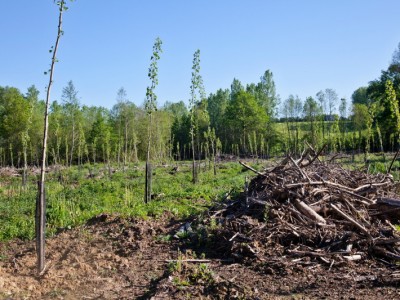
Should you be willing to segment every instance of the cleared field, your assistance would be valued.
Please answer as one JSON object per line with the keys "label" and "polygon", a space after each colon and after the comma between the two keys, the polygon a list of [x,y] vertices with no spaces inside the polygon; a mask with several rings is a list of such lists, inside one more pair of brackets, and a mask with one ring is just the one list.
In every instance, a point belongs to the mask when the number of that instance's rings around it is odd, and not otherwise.
{"label": "cleared field", "polygon": [[[115,214],[145,218],[150,217],[157,217],[165,212],[169,212],[179,218],[195,214],[202,211],[214,202],[225,198],[228,192],[231,197],[243,189],[245,177],[250,175],[242,171],[242,167],[236,162],[230,162],[217,165],[217,173],[215,177],[210,167],[203,162],[199,176],[199,183],[194,185],[191,181],[191,171],[189,163],[180,163],[172,165],[156,166],[153,170],[153,200],[145,206],[144,201],[144,165],[131,165],[125,169],[107,168],[103,165],[66,168],[60,167],[52,167],[48,172],[46,185],[47,201],[47,235],[51,235],[61,229],[74,227],[83,224],[89,219],[101,213]],[[17,170],[13,169],[3,169],[0,187],[0,241],[15,238],[30,239],[34,237],[34,220],[35,202],[37,195],[37,175],[32,174],[37,170],[30,170],[29,182],[24,189],[21,185],[21,179]]]}

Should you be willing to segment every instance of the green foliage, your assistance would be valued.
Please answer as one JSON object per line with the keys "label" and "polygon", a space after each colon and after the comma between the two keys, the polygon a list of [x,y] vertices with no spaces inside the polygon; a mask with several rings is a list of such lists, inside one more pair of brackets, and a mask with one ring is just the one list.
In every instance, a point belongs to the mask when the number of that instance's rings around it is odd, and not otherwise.
{"label": "green foliage", "polygon": [[207,264],[201,263],[200,263],[197,268],[195,268],[192,274],[190,274],[189,278],[193,285],[194,284],[199,284],[197,283],[208,285],[213,283],[214,282],[214,278],[213,273],[209,268]]}
{"label": "green foliage", "polygon": [[288,143],[287,152],[296,153],[300,151],[299,146],[299,133],[298,122],[300,119],[302,113],[303,105],[301,99],[297,96],[290,95],[283,103],[283,113],[285,120],[286,118],[287,130]]}
{"label": "green foliage", "polygon": [[309,139],[308,139],[314,147],[316,146],[317,142],[317,130],[318,130],[316,122],[318,118],[321,114],[322,113],[321,108],[315,100],[311,97],[307,97],[304,103],[303,108],[304,119],[309,122]]}
{"label": "green foliage", "polygon": [[180,101],[176,103],[172,103],[168,101],[165,102],[163,109],[165,111],[171,113],[174,118],[178,118],[178,119],[188,114],[188,110],[183,101]]}
{"label": "green foliage", "polygon": [[[101,164],[87,165],[82,168],[73,167],[52,172],[48,174],[46,187],[47,205],[47,234],[51,235],[62,229],[70,228],[83,224],[89,219],[101,213],[118,214],[122,216],[132,216],[144,218],[160,216],[167,211],[179,218],[197,214],[203,211],[215,201],[223,199],[226,192],[233,189],[236,193],[241,191],[246,174],[241,173],[241,166],[236,163],[228,163],[219,171],[216,177],[210,169],[199,174],[199,185],[193,185],[190,181],[190,165],[185,162],[179,165],[180,171],[174,174],[170,174],[170,168],[157,167],[156,172],[153,176],[153,200],[146,205],[143,203],[142,192],[144,181],[144,167],[142,163],[138,166],[132,165],[124,172],[119,170],[108,176],[108,169]],[[1,178],[0,199],[0,240],[8,240],[14,238],[32,239],[34,235],[34,207],[37,194],[37,186],[35,177],[30,175],[26,189],[22,189],[18,178]]]}
{"label": "green foliage", "polygon": [[245,91],[244,87],[240,81],[241,80],[237,80],[239,79],[234,78],[232,83],[231,85],[230,96],[230,100],[234,100],[239,93]]}
{"label": "green foliage", "polygon": [[18,89],[7,87],[0,90],[0,119],[2,120],[0,123],[0,135],[1,133],[0,145],[5,147],[11,144],[15,147],[22,147],[22,143],[21,136],[25,134],[29,126],[31,112],[31,108],[29,103],[23,96]]}
{"label": "green foliage", "polygon": [[400,128],[400,116],[398,100],[396,99],[396,95],[395,91],[393,87],[393,83],[389,80],[385,83],[385,101],[384,103],[389,107],[390,113],[390,117],[393,128],[393,133],[395,134],[396,138],[399,138]]}
{"label": "green foliage", "polygon": [[392,149],[398,146],[398,139],[400,131],[400,117],[398,99],[396,93],[396,87],[390,79],[386,79],[386,81],[382,82],[387,76],[382,76],[380,81],[375,81],[370,83],[368,90],[369,94],[373,101],[371,102],[370,107],[371,116],[374,122],[379,123],[380,131],[383,143],[383,148],[388,149]]}
{"label": "green foliage", "polygon": [[66,129],[64,132],[65,144],[65,162],[70,165],[74,162],[77,146],[77,142],[84,137],[79,137],[79,130],[78,130],[81,125],[83,116],[80,108],[80,104],[78,98],[78,93],[71,79],[67,84],[67,86],[63,88],[62,95],[61,99],[62,99],[64,105],[62,106],[63,112],[66,117],[61,120],[61,126]]}
{"label": "green foliage", "polygon": [[[148,73],[150,83],[146,91],[146,99],[143,107],[138,107],[129,100],[123,87],[118,91],[117,102],[111,110],[99,107],[81,106],[73,82],[69,81],[63,91],[61,102],[53,101],[50,108],[49,117],[48,164],[71,165],[102,162],[126,165],[149,157],[158,162],[167,162],[174,158],[178,160],[194,158],[200,160],[209,155],[211,146],[209,138],[204,135],[210,129],[215,129],[215,139],[219,144],[219,154],[248,155],[281,155],[286,152],[299,153],[305,140],[318,148],[328,143],[327,151],[341,150],[348,151],[394,151],[399,145],[398,138],[400,134],[399,123],[400,76],[399,47],[394,53],[388,68],[382,72],[379,78],[370,82],[367,87],[359,87],[352,95],[352,107],[348,107],[346,99],[342,98],[339,103],[336,92],[332,89],[321,90],[314,98],[308,97],[304,100],[291,96],[282,103],[283,123],[277,122],[276,114],[279,103],[272,72],[267,69],[257,82],[245,84],[235,77],[229,89],[220,89],[206,97],[200,72],[200,50],[194,53],[190,88],[191,96],[188,108],[183,101],[172,103],[167,101],[163,107],[157,107],[158,61],[162,52],[162,42],[158,37],[154,43]],[[25,94],[12,87],[0,87],[0,165],[23,167],[25,160],[28,165],[39,165],[39,161],[42,137],[44,101],[39,99],[38,91],[32,85]],[[63,10],[67,1],[55,1]],[[339,108],[340,118],[336,119],[335,108]],[[249,101],[243,98],[244,93],[253,99]],[[49,51],[54,55],[54,46]],[[300,102],[304,102],[301,113]]]}
{"label": "green foliage", "polygon": [[273,80],[273,73],[269,70],[267,70],[260,79],[260,82],[256,86],[255,90],[256,94],[256,100],[259,105],[264,109],[267,116],[271,119],[275,118],[276,113],[276,109],[279,103],[279,100],[276,94],[275,84]]}
{"label": "green foliage", "polygon": [[369,104],[369,100],[367,92],[367,87],[361,87],[354,91],[351,97],[352,99],[352,103],[355,104],[362,104],[367,105]]}
{"label": "green foliage", "polygon": [[238,93],[234,99],[230,101],[226,110],[226,119],[230,134],[230,143],[233,144],[237,143],[242,145],[242,151],[245,153],[249,151],[248,146],[248,133],[255,132],[262,132],[266,127],[268,120],[268,116],[261,106],[257,103],[255,97],[248,93],[243,91]]}
{"label": "green foliage", "polygon": [[230,94],[229,90],[225,90],[219,89],[214,95],[212,92],[208,98],[208,102],[207,109],[210,119],[210,127],[215,128],[217,136],[223,136],[225,127],[224,124],[224,120],[223,116],[225,115],[227,105],[230,99]]}
{"label": "green foliage", "polygon": [[210,269],[207,264],[201,263],[198,265],[190,265],[185,262],[185,257],[188,255],[192,254],[196,257],[195,253],[191,253],[190,251],[184,256],[179,250],[177,260],[169,262],[167,269],[169,273],[173,278],[173,282],[176,286],[184,288],[184,287],[192,285],[203,285],[208,287],[214,283],[215,281],[213,272]]}
{"label": "green foliage", "polygon": [[200,50],[196,50],[193,57],[192,73],[190,91],[191,89],[190,108],[190,129],[192,156],[192,180],[195,184],[198,179],[198,171],[196,168],[196,153],[200,157],[201,146],[200,139],[201,135],[200,130],[201,123],[207,122],[208,116],[206,108],[206,103],[202,100],[205,100],[205,91],[202,78],[200,74]]}
{"label": "green foliage", "polygon": [[355,104],[353,107],[353,121],[355,125],[355,129],[360,131],[361,130],[365,129],[367,124],[366,124],[365,120],[369,118],[368,107],[364,104]]}
{"label": "green foliage", "polygon": [[151,86],[147,87],[146,96],[145,108],[147,113],[150,114],[157,109],[157,103],[156,105],[157,96],[154,91],[158,83],[158,61],[162,52],[162,43],[161,38],[157,37],[153,46],[153,53],[152,53],[150,66],[148,72],[148,76],[151,81]]}

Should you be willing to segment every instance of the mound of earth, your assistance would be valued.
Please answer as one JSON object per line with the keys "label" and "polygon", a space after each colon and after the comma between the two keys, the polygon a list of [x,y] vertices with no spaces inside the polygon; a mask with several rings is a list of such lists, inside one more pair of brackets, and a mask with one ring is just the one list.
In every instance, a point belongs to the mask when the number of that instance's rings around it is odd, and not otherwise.
{"label": "mound of earth", "polygon": [[289,158],[273,168],[261,172],[251,181],[242,197],[220,203],[202,215],[186,220],[177,220],[167,214],[159,220],[145,220],[127,219],[104,214],[89,220],[85,226],[61,232],[46,241],[46,269],[39,277],[36,273],[36,255],[34,242],[14,241],[0,244],[0,299],[400,299],[400,271],[398,263],[400,235],[392,224],[397,224],[397,184],[387,175],[371,175],[364,172],[344,170],[338,166],[319,163],[316,155],[296,160]]}
{"label": "mound of earth", "polygon": [[92,220],[84,227],[62,232],[48,240],[46,250],[47,258],[46,271],[40,276],[36,276],[36,256],[33,242],[15,241],[1,245],[0,276],[0,299],[362,299],[395,299],[400,297],[395,269],[390,269],[385,264],[374,261],[350,262],[343,265],[335,264],[330,268],[322,264],[308,263],[304,262],[295,266],[286,263],[279,258],[279,253],[271,253],[271,257],[261,261],[234,261],[225,249],[217,249],[224,237],[216,235],[220,229],[210,229],[205,243],[200,240],[198,234],[190,234],[177,239],[172,237],[184,224],[167,218],[161,221],[147,221],[129,220],[103,215]]}

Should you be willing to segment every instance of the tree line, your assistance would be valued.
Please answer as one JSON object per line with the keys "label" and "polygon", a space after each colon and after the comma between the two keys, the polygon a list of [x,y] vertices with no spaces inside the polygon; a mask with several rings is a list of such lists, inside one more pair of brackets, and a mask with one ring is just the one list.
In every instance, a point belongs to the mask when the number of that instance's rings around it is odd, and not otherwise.
{"label": "tree line", "polygon": [[[399,148],[400,122],[399,102],[400,96],[400,43],[387,70],[383,70],[380,77],[370,82],[368,86],[358,88],[353,94],[350,104],[345,98],[340,99],[334,89],[327,88],[303,100],[293,94],[283,100],[277,95],[272,71],[266,70],[258,82],[244,85],[239,79],[234,78],[230,88],[220,89],[206,96],[200,72],[200,52],[196,51],[193,62],[191,96],[188,107],[183,101],[166,103],[160,107],[156,104],[155,81],[147,92],[148,101],[139,107],[128,99],[126,90],[122,87],[116,92],[116,104],[110,109],[94,106],[81,105],[79,95],[72,80],[63,88],[60,101],[52,101],[49,114],[48,164],[61,164],[66,165],[105,162],[113,162],[122,165],[143,160],[165,161],[212,158],[219,154],[225,154],[267,157],[289,153],[295,154],[300,153],[305,141],[317,148],[327,144],[328,151],[347,151],[358,150],[367,153],[374,151],[391,151]],[[0,165],[20,167],[25,164],[40,165],[40,157],[43,122],[44,101],[39,99],[39,91],[32,85],[24,94],[14,87],[0,87]]]}

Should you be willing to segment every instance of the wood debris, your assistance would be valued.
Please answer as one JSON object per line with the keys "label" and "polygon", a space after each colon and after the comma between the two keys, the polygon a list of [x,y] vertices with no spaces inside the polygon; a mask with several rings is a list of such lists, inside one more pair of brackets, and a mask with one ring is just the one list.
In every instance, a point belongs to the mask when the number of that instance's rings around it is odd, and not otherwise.
{"label": "wood debris", "polygon": [[288,156],[278,165],[260,172],[241,162],[243,166],[258,174],[248,185],[243,199],[220,206],[210,212],[210,216],[222,224],[219,238],[224,237],[232,256],[238,259],[254,258],[267,261],[272,254],[288,258],[294,263],[309,264],[314,261],[332,266],[335,263],[347,263],[367,259],[375,259],[389,263],[400,260],[400,234],[393,224],[399,224],[400,210],[399,183],[394,181],[390,174],[370,174],[357,170],[350,170],[331,162],[322,162],[318,157],[321,153],[309,148],[298,161]]}

